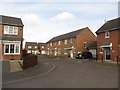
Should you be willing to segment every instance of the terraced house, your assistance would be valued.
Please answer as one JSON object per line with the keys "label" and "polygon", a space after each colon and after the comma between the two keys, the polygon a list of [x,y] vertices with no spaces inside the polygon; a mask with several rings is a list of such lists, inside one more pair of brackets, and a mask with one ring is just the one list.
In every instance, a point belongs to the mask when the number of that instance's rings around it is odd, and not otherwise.
{"label": "terraced house", "polygon": [[100,60],[104,59],[102,60],[109,61],[115,61],[115,62],[119,59],[120,61],[120,18],[115,18],[117,19],[110,20],[108,21],[103,25],[96,31],[97,37],[97,47],[98,51],[97,49],[98,53],[97,51],[98,55],[98,59]]}
{"label": "terraced house", "polygon": [[80,52],[83,52],[88,50],[87,46],[92,42],[96,40],[96,37],[91,31],[88,27],[86,27],[72,32],[70,32],[66,34],[55,37],[48,41],[47,44],[46,49],[47,47],[47,55],[54,56],[66,56],[70,55],[71,58],[75,57],[73,56]]}
{"label": "terraced house", "polygon": [[46,44],[44,43],[30,42],[26,42],[25,47],[26,52],[29,54],[46,54]]}
{"label": "terraced house", "polygon": [[23,26],[24,26],[21,19],[19,18],[7,16],[0,15],[0,60],[22,60],[22,51],[23,35]]}
{"label": "terraced house", "polygon": [[38,46],[37,42],[26,42],[25,45],[25,49],[28,54],[37,54],[38,52]]}
{"label": "terraced house", "polygon": [[38,46],[39,54],[46,54],[46,43],[38,43]]}

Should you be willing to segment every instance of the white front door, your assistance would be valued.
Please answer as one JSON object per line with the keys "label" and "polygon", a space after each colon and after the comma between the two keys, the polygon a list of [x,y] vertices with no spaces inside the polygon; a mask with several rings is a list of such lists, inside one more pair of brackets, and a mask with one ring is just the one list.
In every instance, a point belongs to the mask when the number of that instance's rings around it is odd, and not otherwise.
{"label": "white front door", "polygon": [[70,57],[73,58],[73,50],[70,50]]}

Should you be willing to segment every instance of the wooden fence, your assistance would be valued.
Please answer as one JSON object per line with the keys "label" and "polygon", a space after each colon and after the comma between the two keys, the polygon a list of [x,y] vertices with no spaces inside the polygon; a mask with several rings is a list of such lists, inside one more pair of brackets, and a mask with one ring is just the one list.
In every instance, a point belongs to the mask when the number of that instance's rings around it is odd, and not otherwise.
{"label": "wooden fence", "polygon": [[23,65],[22,66],[23,70],[26,69],[33,67],[38,64],[37,55],[28,55],[24,57],[23,60]]}

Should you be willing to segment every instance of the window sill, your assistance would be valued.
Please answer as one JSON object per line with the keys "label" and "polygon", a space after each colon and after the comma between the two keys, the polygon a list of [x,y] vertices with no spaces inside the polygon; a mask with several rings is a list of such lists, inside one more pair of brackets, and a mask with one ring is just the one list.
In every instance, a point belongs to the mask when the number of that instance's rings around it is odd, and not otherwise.
{"label": "window sill", "polygon": [[104,37],[107,38],[111,38],[109,37]]}
{"label": "window sill", "polygon": [[11,53],[7,54],[6,53],[3,55],[20,55],[20,53],[19,53],[9,54]]}

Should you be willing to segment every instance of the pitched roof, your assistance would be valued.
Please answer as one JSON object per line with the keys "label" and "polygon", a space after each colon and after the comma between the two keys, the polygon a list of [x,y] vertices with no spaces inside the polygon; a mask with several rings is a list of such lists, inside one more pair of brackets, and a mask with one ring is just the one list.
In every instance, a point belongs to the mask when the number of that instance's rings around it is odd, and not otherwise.
{"label": "pitched roof", "polygon": [[94,41],[92,42],[88,45],[89,50],[90,49],[97,48],[97,41]]}
{"label": "pitched roof", "polygon": [[0,24],[9,25],[20,26],[24,26],[21,19],[20,18],[12,17],[8,16],[0,15]]}
{"label": "pitched roof", "polygon": [[27,45],[37,45],[37,42],[26,42]]}
{"label": "pitched roof", "polygon": [[38,43],[38,45],[41,45],[39,46],[44,45],[47,43]]}
{"label": "pitched roof", "polygon": [[109,21],[108,21],[96,31],[97,34],[102,32],[115,30],[118,29],[120,29],[120,17]]}
{"label": "pitched roof", "polygon": [[17,41],[23,41],[23,38],[21,38],[17,36],[0,36],[0,40],[4,40]]}
{"label": "pitched roof", "polygon": [[58,36],[55,37],[48,41],[47,43],[52,42],[63,40],[67,39],[74,38],[80,33],[84,30],[89,28],[87,27],[83,28],[72,32],[69,32],[69,33]]}

